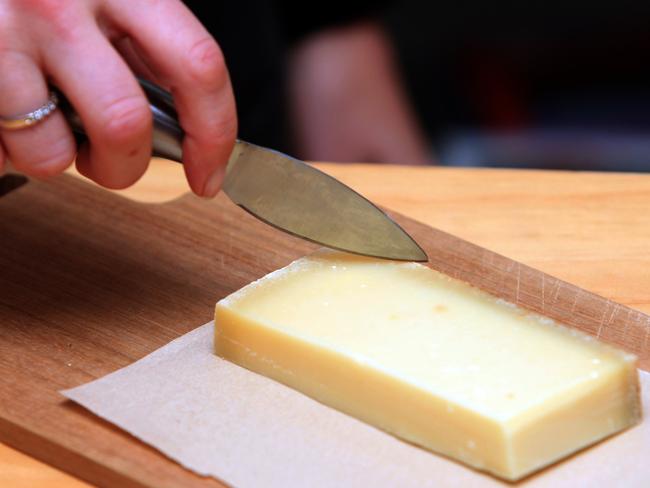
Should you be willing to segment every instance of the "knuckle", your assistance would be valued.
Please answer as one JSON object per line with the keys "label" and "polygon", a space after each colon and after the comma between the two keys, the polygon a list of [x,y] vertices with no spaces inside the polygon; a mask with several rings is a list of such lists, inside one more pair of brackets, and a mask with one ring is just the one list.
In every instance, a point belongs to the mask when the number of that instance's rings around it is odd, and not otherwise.
{"label": "knuckle", "polygon": [[193,81],[198,83],[204,88],[209,90],[221,86],[227,77],[227,75],[224,58],[221,50],[215,41],[210,37],[206,37],[193,44],[187,53],[185,60],[187,71]]}
{"label": "knuckle", "polygon": [[237,120],[235,116],[222,119],[213,125],[213,131],[211,139],[216,142],[214,144],[221,146],[227,144],[232,144],[236,138],[238,129],[237,124]]}
{"label": "knuckle", "polygon": [[38,177],[48,177],[56,175],[64,171],[72,162],[75,156],[75,151],[72,145],[66,139],[52,145],[45,151],[40,151],[23,160],[12,161],[14,166],[20,171],[28,175]]}
{"label": "knuckle", "polygon": [[34,62],[30,55],[23,51],[3,43],[1,32],[0,35],[0,72],[4,78],[5,83],[9,79],[13,79],[15,74],[19,74],[26,64],[28,65]]}
{"label": "knuckle", "polygon": [[73,37],[79,20],[79,15],[81,12],[79,2],[75,0],[14,0],[22,10],[39,19],[43,19],[53,28],[55,33],[60,37],[64,39],[69,39]]}
{"label": "knuckle", "polygon": [[137,95],[118,98],[108,103],[103,112],[105,116],[102,129],[102,134],[107,142],[118,144],[133,140],[142,138],[143,134],[150,130],[152,122],[152,116],[148,105],[143,96]]}
{"label": "knuckle", "polygon": [[26,11],[35,14],[40,17],[50,20],[58,20],[63,12],[65,12],[71,7],[75,0],[14,0],[12,3]]}
{"label": "knuckle", "polygon": [[222,153],[225,146],[232,146],[237,136],[237,118],[234,116],[214,120],[204,126],[202,132],[193,134],[195,140],[200,144],[203,152],[210,153]]}

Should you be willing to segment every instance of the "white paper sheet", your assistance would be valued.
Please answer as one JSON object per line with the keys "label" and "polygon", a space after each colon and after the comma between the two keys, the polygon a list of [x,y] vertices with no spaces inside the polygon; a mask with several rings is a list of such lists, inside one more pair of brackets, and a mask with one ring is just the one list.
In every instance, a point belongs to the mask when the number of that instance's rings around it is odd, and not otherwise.
{"label": "white paper sheet", "polygon": [[[154,447],[192,471],[218,478],[236,487],[358,487],[480,487],[513,486],[407,443],[315,401],[287,387],[216,357],[213,353],[213,323],[209,323],[181,337],[131,365],[90,383],[62,392],[67,397]],[[640,372],[645,420],[642,424],[596,445],[517,484],[527,487],[650,487],[650,373]]]}

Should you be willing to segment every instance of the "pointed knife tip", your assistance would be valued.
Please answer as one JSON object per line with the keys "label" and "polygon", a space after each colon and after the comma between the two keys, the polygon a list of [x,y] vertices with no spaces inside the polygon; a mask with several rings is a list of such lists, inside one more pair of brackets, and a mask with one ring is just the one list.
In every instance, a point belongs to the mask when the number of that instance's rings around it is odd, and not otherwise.
{"label": "pointed knife tip", "polygon": [[427,254],[418,246],[418,251],[407,254],[399,257],[398,260],[404,261],[421,262],[428,262],[429,259]]}
{"label": "pointed knife tip", "polygon": [[413,259],[413,261],[418,262],[428,262],[429,260],[428,256],[423,250],[418,257],[419,258]]}
{"label": "pointed knife tip", "polygon": [[428,262],[429,260],[428,256],[424,250],[413,240],[413,245],[407,249],[403,249],[396,252],[389,252],[382,254],[378,253],[373,255],[372,257],[396,261],[413,262]]}

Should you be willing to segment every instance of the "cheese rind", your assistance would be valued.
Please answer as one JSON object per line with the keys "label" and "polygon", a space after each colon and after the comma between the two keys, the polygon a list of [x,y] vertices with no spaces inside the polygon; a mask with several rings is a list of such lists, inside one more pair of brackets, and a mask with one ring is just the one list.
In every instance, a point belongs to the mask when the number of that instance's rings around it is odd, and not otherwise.
{"label": "cheese rind", "polygon": [[412,442],[507,479],[517,479],[639,421],[638,381],[634,357],[593,340],[590,336],[570,330],[418,264],[390,262],[325,251],[297,261],[241,289],[217,304],[215,318],[215,352],[220,356],[290,386],[326,404]]}

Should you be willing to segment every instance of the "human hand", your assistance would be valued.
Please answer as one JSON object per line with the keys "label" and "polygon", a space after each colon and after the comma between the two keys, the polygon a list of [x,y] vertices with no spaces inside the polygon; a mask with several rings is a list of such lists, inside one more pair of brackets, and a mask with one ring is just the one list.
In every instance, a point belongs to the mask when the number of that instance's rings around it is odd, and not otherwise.
{"label": "human hand", "polygon": [[295,50],[291,59],[289,75],[293,125],[299,158],[312,160],[352,162],[380,162],[400,164],[427,164],[433,161],[424,136],[403,88],[390,43],[380,26],[373,22],[362,22],[348,26],[332,28],[316,34],[302,41]]}
{"label": "human hand", "polygon": [[[219,191],[237,132],[237,120],[230,78],[219,46],[192,13],[178,0],[141,1],[125,0],[0,0],[0,118],[10,118],[33,111],[48,99],[48,82],[56,85],[66,96],[82,119],[89,141],[79,148],[75,163],[79,172],[107,188],[124,188],[138,180],[146,170],[151,155],[152,117],[144,94],[137,82],[134,72],[172,91],[185,137],[183,144],[183,162],[190,188],[199,195],[212,197]],[[0,174],[5,159],[9,159],[15,168],[26,175],[44,177],[60,173],[72,163],[77,150],[73,135],[59,110],[38,124],[18,130],[0,129]]]}

